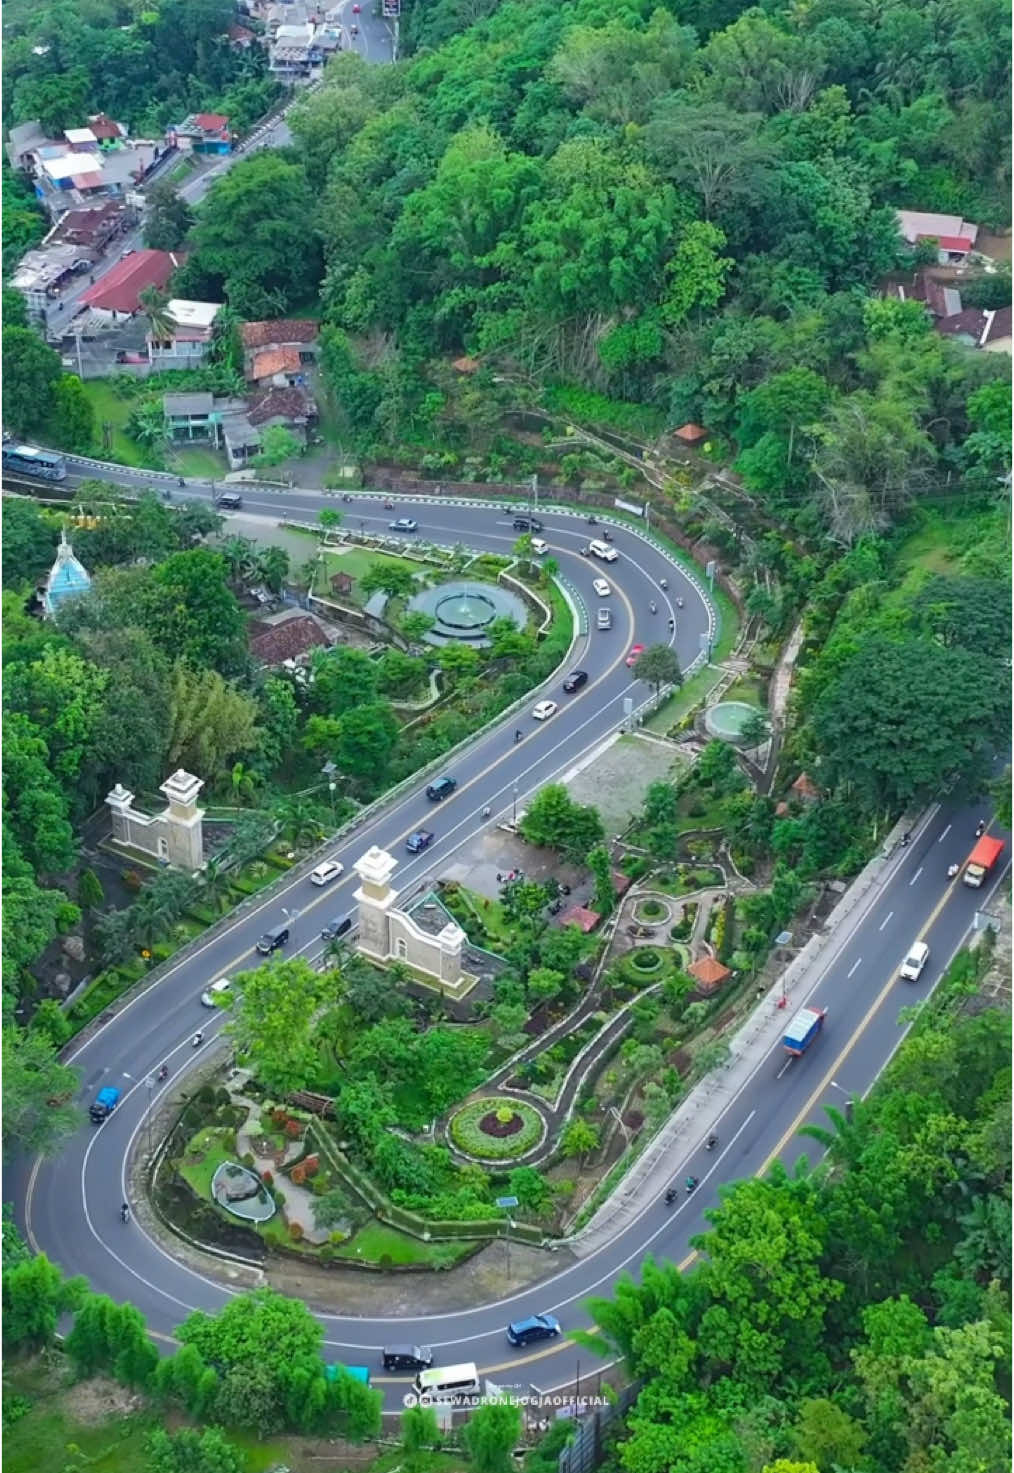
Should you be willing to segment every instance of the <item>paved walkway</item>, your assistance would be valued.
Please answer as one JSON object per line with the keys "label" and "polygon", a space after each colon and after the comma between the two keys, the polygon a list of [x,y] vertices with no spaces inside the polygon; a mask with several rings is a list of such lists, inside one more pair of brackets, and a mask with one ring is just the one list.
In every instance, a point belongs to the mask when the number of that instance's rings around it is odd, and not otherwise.
{"label": "paved walkway", "polygon": [[[285,1202],[282,1211],[287,1222],[298,1222],[302,1230],[304,1239],[312,1243],[321,1244],[328,1240],[330,1230],[316,1227],[313,1210],[314,1196],[311,1191],[291,1181],[289,1177],[282,1174],[284,1166],[298,1157],[303,1152],[303,1140],[298,1139],[287,1144],[280,1162],[274,1156],[261,1154],[255,1148],[255,1141],[266,1133],[261,1120],[261,1105],[236,1091],[234,1085],[230,1090],[234,1104],[248,1109],[247,1119],[236,1131],[237,1154],[241,1158],[248,1153],[255,1159],[253,1169],[263,1178],[265,1172],[271,1172],[275,1187],[284,1194]],[[237,1082],[241,1088],[245,1078]]]}

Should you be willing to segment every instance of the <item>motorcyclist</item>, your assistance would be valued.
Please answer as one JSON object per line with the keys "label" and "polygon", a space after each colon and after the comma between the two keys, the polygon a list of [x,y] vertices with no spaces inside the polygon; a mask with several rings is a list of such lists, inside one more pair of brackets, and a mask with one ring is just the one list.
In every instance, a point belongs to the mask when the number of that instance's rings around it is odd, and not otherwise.
{"label": "motorcyclist", "polygon": [[611,533],[607,530],[603,532],[603,539],[607,542],[612,542],[613,538]]}
{"label": "motorcyclist", "polygon": [[955,878],[959,871],[960,865],[957,863],[952,863],[948,868],[947,873],[947,877],[951,879]]}
{"label": "motorcyclist", "polygon": [[121,1221],[125,1223],[129,1220],[130,1211],[128,1202],[124,1201],[121,1206]]}
{"label": "motorcyclist", "polygon": [[597,518],[593,515],[589,514],[587,518],[587,523],[590,525],[597,525]]}
{"label": "motorcyclist", "polygon": [[676,602],[676,607],[681,610],[684,606],[684,601],[682,597],[677,597]]}
{"label": "motorcyclist", "polygon": [[664,577],[659,578],[659,584],[660,588],[664,590],[668,588],[668,580]]}
{"label": "motorcyclist", "polygon": [[709,1137],[706,1143],[706,1149],[711,1150],[715,1149],[718,1143],[718,1139],[717,1135],[713,1134],[709,1136]]}
{"label": "motorcyclist", "polygon": [[157,1078],[159,1082],[165,1081],[169,1075],[169,1068],[167,1063],[163,1063],[159,1069]]}
{"label": "motorcyclist", "polygon": [[910,844],[912,835],[910,831],[906,831],[901,840],[901,847],[906,847]]}
{"label": "motorcyclist", "polygon": [[199,1030],[194,1035],[192,1039],[192,1046],[196,1048],[200,1046],[203,1042],[203,1031]]}
{"label": "motorcyclist", "polygon": [[487,805],[483,807],[481,816],[485,819],[491,816],[491,807]]}
{"label": "motorcyclist", "polygon": [[657,606],[654,602],[650,602],[649,607],[650,611],[653,615],[657,613]]}
{"label": "motorcyclist", "polygon": [[686,1189],[688,1194],[693,1192],[698,1184],[698,1178],[692,1175],[687,1177],[686,1182]]}
{"label": "motorcyclist", "polygon": [[670,1206],[674,1200],[675,1201],[678,1194],[676,1187],[670,1187],[665,1193],[665,1203]]}
{"label": "motorcyclist", "polygon": [[977,824],[975,830],[975,835],[977,838],[982,836],[985,831],[986,826],[986,822],[984,819],[980,819]]}
{"label": "motorcyclist", "polygon": [[516,729],[514,735],[514,740],[515,744],[519,743],[523,738],[523,734],[521,729]]}

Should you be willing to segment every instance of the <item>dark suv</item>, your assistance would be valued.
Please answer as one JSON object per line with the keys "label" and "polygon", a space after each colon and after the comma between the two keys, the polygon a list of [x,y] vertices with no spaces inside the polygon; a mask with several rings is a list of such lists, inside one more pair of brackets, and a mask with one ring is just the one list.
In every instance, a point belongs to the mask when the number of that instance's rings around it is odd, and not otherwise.
{"label": "dark suv", "polygon": [[457,784],[456,780],[446,775],[437,779],[426,788],[426,796],[433,801],[439,801],[450,795],[456,788]]}
{"label": "dark suv", "polygon": [[521,532],[541,533],[544,529],[542,522],[534,516],[524,515],[516,515],[513,520],[513,530]]}
{"label": "dark suv", "polygon": [[385,1371],[417,1371],[427,1369],[433,1364],[433,1351],[430,1347],[409,1345],[396,1345],[385,1347],[382,1351],[382,1363]]}

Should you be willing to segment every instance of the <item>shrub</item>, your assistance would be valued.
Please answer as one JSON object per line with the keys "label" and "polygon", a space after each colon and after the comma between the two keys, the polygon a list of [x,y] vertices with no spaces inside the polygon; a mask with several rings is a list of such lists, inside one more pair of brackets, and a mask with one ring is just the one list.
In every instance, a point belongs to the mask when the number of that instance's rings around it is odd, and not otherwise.
{"label": "shrub", "polygon": [[303,1132],[303,1128],[300,1122],[290,1118],[285,1121],[284,1128],[284,1132],[287,1137],[291,1139],[297,1139]]}
{"label": "shrub", "polygon": [[501,1123],[506,1124],[510,1122],[514,1117],[515,1112],[512,1106],[502,1105],[495,1112],[497,1120]]}
{"label": "shrub", "polygon": [[302,1225],[297,1221],[293,1221],[288,1224],[288,1230],[290,1238],[294,1241],[298,1242],[304,1237],[304,1231]]}
{"label": "shrub", "polygon": [[261,1178],[264,1185],[270,1189],[273,1185],[274,1180],[273,1173],[269,1170],[264,1170],[261,1174]]}
{"label": "shrub", "polygon": [[293,1165],[289,1174],[293,1184],[302,1186],[305,1181],[305,1169],[301,1163]]}
{"label": "shrub", "polygon": [[289,1117],[286,1111],[280,1107],[275,1107],[271,1112],[271,1118],[276,1125],[283,1127],[287,1122]]}
{"label": "shrub", "polygon": [[[505,1159],[523,1154],[536,1145],[542,1135],[542,1118],[532,1107],[521,1101],[480,1099],[462,1107],[451,1117],[449,1124],[450,1138],[459,1149],[472,1156],[491,1159]],[[491,1112],[497,1115],[501,1107],[509,1109],[511,1117],[520,1116],[523,1122],[521,1129],[512,1135],[504,1137],[489,1136],[480,1129],[480,1121]]]}
{"label": "shrub", "polygon": [[244,1152],[241,1158],[241,1164],[248,1168],[253,1168],[255,1163],[255,1158],[252,1152]]}
{"label": "shrub", "polygon": [[308,1178],[315,1176],[319,1170],[319,1158],[316,1154],[307,1157],[303,1163],[304,1172]]}

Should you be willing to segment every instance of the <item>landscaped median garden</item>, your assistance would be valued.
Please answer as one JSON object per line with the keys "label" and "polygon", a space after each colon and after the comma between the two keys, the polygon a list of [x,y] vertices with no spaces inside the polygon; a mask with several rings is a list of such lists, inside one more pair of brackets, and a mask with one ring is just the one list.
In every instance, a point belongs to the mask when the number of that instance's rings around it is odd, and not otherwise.
{"label": "landscaped median garden", "polygon": [[448,1123],[449,1140],[460,1153],[472,1159],[482,1161],[494,1160],[498,1161],[525,1156],[540,1143],[546,1132],[546,1124],[540,1113],[527,1103],[509,1098],[493,1097],[470,1102],[452,1114]]}

